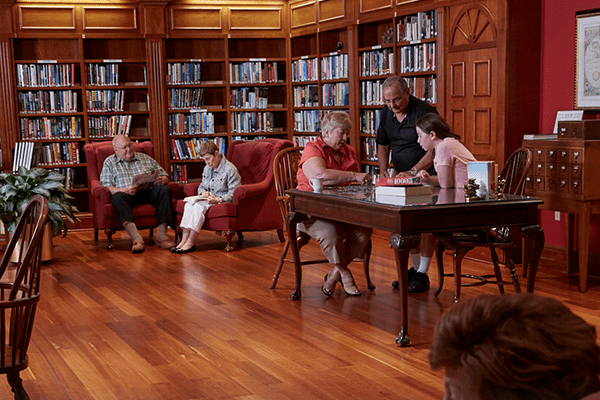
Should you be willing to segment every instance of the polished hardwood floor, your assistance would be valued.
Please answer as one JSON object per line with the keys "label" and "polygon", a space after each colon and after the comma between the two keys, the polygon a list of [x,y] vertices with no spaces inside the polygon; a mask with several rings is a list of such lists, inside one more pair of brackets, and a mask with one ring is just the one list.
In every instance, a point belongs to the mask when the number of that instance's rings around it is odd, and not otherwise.
{"label": "polished hardwood floor", "polygon": [[[409,332],[412,345],[407,348],[396,347],[395,339],[399,329],[398,293],[389,285],[396,275],[393,255],[385,235],[375,235],[371,264],[372,278],[377,287],[374,292],[366,292],[361,264],[351,266],[363,296],[347,297],[339,285],[333,297],[328,298],[320,291],[323,277],[330,267],[326,264],[305,267],[303,279],[303,299],[291,301],[289,295],[293,287],[293,270],[291,264],[285,266],[277,288],[269,291],[273,269],[283,247],[275,232],[246,233],[243,242],[235,242],[235,252],[224,253],[224,240],[210,232],[203,232],[197,241],[198,252],[179,256],[150,245],[143,254],[134,255],[129,251],[131,243],[122,232],[114,236],[115,250],[106,250],[106,238],[101,233],[99,244],[94,243],[92,231],[79,231],[54,240],[54,260],[43,265],[42,295],[29,352],[31,367],[21,374],[25,387],[32,399],[362,399],[439,399],[443,397],[443,372],[430,370],[428,357],[433,327],[443,311],[452,306],[452,280],[448,279],[439,298],[433,296],[434,290],[409,296]],[[544,258],[536,283],[536,293],[560,299],[588,321],[600,327],[600,283],[592,278],[588,293],[578,293],[576,276],[567,277],[562,266]],[[488,273],[491,267],[487,263],[467,260],[463,265],[467,273]],[[463,298],[497,292],[495,285],[463,289]],[[312,242],[301,251],[303,257],[321,257],[319,246]],[[0,384],[0,398],[11,398],[9,386],[4,379]],[[432,287],[437,285],[434,260],[431,271]],[[450,268],[451,258],[446,256],[446,264]]]}

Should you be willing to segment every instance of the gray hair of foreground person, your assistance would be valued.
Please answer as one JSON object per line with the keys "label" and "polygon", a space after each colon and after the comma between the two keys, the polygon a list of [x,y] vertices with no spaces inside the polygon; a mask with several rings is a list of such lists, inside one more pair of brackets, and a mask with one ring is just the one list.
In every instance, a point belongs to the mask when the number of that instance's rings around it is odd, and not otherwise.
{"label": "gray hair of foreground person", "polygon": [[[430,365],[435,370],[444,367],[446,371],[446,399],[492,399],[497,400],[534,399],[580,399],[590,394],[600,391],[600,349],[596,341],[596,329],[557,300],[527,293],[506,295],[484,295],[463,301],[446,311],[436,327],[430,354]],[[457,384],[464,389],[467,380],[469,388],[461,394],[448,392]],[[457,377],[464,377],[461,382],[456,383]]]}

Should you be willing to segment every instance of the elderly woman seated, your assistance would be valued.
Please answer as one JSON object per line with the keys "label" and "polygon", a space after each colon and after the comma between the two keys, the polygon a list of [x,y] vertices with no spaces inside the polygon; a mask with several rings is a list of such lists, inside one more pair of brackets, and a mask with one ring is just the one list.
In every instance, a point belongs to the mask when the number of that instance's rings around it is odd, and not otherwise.
{"label": "elderly woman seated", "polygon": [[[308,191],[313,191],[309,181],[314,178],[323,178],[323,185],[336,185],[354,182],[367,183],[372,180],[369,174],[359,172],[359,167],[354,149],[346,143],[351,129],[351,124],[347,113],[340,111],[334,111],[327,114],[323,119],[321,126],[322,130],[321,137],[308,143],[305,147],[300,161],[297,176],[299,190]],[[372,233],[372,229],[319,218],[308,218],[298,225],[298,229],[308,234],[318,241],[324,254],[333,266],[332,270],[325,276],[322,290],[325,295],[331,296],[334,292],[337,283],[341,282],[346,295],[357,296],[361,294],[355,283],[351,272],[348,268],[348,264],[355,258],[363,255]]]}
{"label": "elderly woman seated", "polygon": [[209,141],[202,144],[200,151],[200,155],[206,163],[202,176],[202,181],[198,188],[198,196],[191,198],[186,198],[186,202],[180,226],[182,229],[182,238],[180,242],[177,246],[171,248],[171,252],[181,254],[196,251],[195,241],[204,223],[206,214],[208,210],[212,205],[232,201],[234,192],[241,182],[241,177],[236,167],[221,154],[213,141]]}

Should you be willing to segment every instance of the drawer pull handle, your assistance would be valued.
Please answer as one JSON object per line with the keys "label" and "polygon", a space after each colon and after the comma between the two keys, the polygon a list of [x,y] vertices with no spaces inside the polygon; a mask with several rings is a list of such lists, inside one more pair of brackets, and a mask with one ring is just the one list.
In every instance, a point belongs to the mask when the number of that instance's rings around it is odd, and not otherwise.
{"label": "drawer pull handle", "polygon": [[566,181],[564,180],[562,180],[560,181],[561,187],[564,187],[566,185]]}
{"label": "drawer pull handle", "polygon": [[561,157],[565,158],[567,156],[567,152],[565,151],[561,151]]}
{"label": "drawer pull handle", "polygon": [[536,183],[541,183],[542,179],[541,181],[541,178],[537,178],[536,181]]}
{"label": "drawer pull handle", "polygon": [[565,172],[567,169],[567,167],[563,165],[561,167],[561,172]]}
{"label": "drawer pull handle", "polygon": [[577,188],[578,186],[578,182],[576,181],[574,182],[573,183],[573,188]]}
{"label": "drawer pull handle", "polygon": [[552,171],[553,170],[555,166],[551,164],[551,165],[548,166],[549,170]]}
{"label": "drawer pull handle", "polygon": [[578,158],[578,157],[580,153],[576,151],[573,153],[574,158]]}
{"label": "drawer pull handle", "polygon": [[554,151],[552,150],[550,150],[549,153],[550,156],[553,156],[554,155]]}
{"label": "drawer pull handle", "polygon": [[539,156],[543,154],[543,151],[541,150],[537,150],[537,155]]}

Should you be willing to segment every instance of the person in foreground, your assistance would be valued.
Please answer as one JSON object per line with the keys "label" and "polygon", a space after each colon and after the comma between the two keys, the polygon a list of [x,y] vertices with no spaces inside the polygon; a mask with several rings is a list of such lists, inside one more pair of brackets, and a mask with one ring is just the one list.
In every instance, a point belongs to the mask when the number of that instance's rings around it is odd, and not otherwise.
{"label": "person in foreground", "polygon": [[[431,152],[425,150],[419,145],[416,129],[416,123],[420,117],[428,113],[435,113],[436,109],[427,103],[411,95],[410,90],[405,80],[398,76],[391,76],[385,80],[382,86],[382,98],[385,104],[381,112],[381,121],[378,127],[376,140],[377,146],[377,156],[379,168],[382,177],[389,177],[388,166],[391,151],[391,161],[397,176],[415,176],[419,170],[427,169],[432,176],[436,173],[432,166],[433,158]],[[425,292],[429,286],[427,275],[418,275],[416,282],[412,284],[416,272],[420,267],[422,263],[429,265],[430,260],[421,259],[422,252],[420,246],[410,252],[412,267],[409,271],[408,282],[410,292]],[[392,286],[398,289],[398,281],[393,281]]]}
{"label": "person in foreground", "polygon": [[203,225],[207,211],[212,205],[232,201],[234,192],[241,182],[241,177],[236,167],[222,155],[220,154],[216,145],[212,140],[202,144],[200,151],[200,155],[206,163],[202,176],[202,181],[198,188],[198,197],[187,200],[180,225],[182,229],[182,238],[178,245],[171,248],[171,252],[181,254],[196,251],[195,241]]}
{"label": "person in foreground", "polygon": [[[145,249],[144,241],[138,230],[133,218],[133,206],[141,204],[151,204],[156,208],[157,230],[155,241],[161,248],[170,248],[175,244],[167,233],[167,226],[176,227],[176,221],[172,203],[172,194],[170,189],[167,185],[168,181],[168,173],[152,158],[144,153],[133,151],[131,140],[127,136],[116,135],[112,142],[115,153],[105,159],[100,176],[100,183],[109,190],[111,197],[111,202],[114,208],[118,220],[133,241],[132,253],[142,253]],[[146,173],[158,170],[158,176],[150,188],[143,188],[132,185],[134,176]]]}
{"label": "person in foreground", "polygon": [[[460,137],[452,132],[451,128],[441,116],[436,113],[428,113],[419,118],[416,124],[416,129],[418,137],[418,142],[424,150],[434,156],[433,164],[437,175],[431,175],[427,170],[423,169],[417,172],[417,176],[421,177],[424,183],[434,186],[439,186],[445,189],[452,188],[461,188],[467,181],[467,162],[477,161],[471,152],[459,141]],[[434,234],[422,234],[420,263],[417,271],[409,272],[410,283],[408,288],[409,292],[422,292],[428,289],[430,285],[429,278],[427,274],[435,250],[436,240]]]}
{"label": "person in foreground", "polygon": [[484,295],[462,301],[448,309],[442,317],[435,330],[430,354],[430,364],[433,369],[445,368],[445,399],[494,400],[584,400],[600,399],[600,349],[596,341],[596,329],[557,300],[528,293],[506,295]]}
{"label": "person in foreground", "polygon": [[[351,124],[347,113],[342,111],[334,111],[325,115],[321,124],[321,137],[306,144],[300,161],[297,176],[299,190],[312,191],[309,181],[314,178],[323,178],[323,185],[336,185],[356,182],[362,184],[369,183],[372,179],[369,174],[359,172],[359,168],[354,149],[346,143],[351,128]],[[363,256],[364,252],[372,233],[372,229],[329,220],[310,217],[298,224],[298,228],[318,241],[324,254],[334,267],[325,277],[325,281],[322,287],[322,292],[328,296],[333,295],[337,283],[341,282],[346,295],[357,296],[361,294],[355,283],[351,272],[347,266],[354,258]]]}

